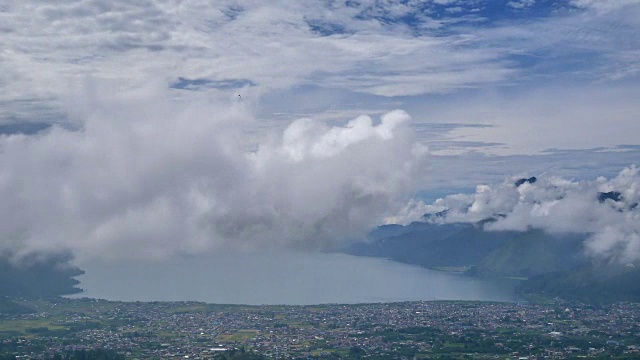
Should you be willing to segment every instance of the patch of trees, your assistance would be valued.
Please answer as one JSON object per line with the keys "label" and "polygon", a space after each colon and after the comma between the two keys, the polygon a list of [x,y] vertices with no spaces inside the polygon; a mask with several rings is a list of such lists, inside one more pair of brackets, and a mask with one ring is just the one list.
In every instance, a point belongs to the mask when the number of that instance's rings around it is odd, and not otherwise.
{"label": "patch of trees", "polygon": [[265,360],[265,357],[254,352],[246,351],[244,347],[237,349],[231,349],[221,354],[215,355],[212,359],[219,360]]}
{"label": "patch of trees", "polygon": [[610,267],[600,266],[596,264],[590,264],[572,271],[560,272],[554,272],[533,277],[521,284],[518,291],[524,294],[541,294],[551,297],[555,297],[595,304],[619,301],[640,301],[640,268],[622,266]]}
{"label": "patch of trees", "polygon": [[14,302],[9,299],[0,297],[0,314],[26,314],[35,312],[35,310],[18,304]]}
{"label": "patch of trees", "polygon": [[46,359],[50,360],[124,360],[125,356],[113,350],[101,349],[96,349],[94,350],[81,350],[63,353],[64,354],[58,353]]}

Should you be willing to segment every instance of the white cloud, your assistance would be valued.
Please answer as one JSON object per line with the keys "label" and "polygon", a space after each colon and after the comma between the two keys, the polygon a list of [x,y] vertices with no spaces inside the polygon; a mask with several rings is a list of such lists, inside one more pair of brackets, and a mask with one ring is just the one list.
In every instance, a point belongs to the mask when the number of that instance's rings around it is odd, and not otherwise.
{"label": "white cloud", "polygon": [[[342,92],[343,97],[357,98],[356,92],[392,97],[448,93],[491,84],[517,84],[531,80],[566,85],[567,77],[599,82],[605,94],[611,81],[626,81],[640,74],[637,52],[638,7],[629,2],[603,2],[579,1],[574,4],[586,9],[606,5],[609,11],[567,11],[541,18],[495,22],[481,27],[457,23],[454,18],[439,18],[420,1],[363,1],[349,6],[338,2],[311,1],[303,2],[280,0],[267,3],[258,1],[148,0],[141,3],[93,0],[61,4],[42,0],[4,2],[0,20],[3,47],[0,51],[0,123],[21,120],[60,122],[65,114],[59,102],[88,77],[113,81],[116,91],[144,88],[150,81],[168,85],[181,78],[214,81],[229,81],[239,88],[223,89],[201,88],[211,96],[237,96],[236,91],[256,103],[275,90],[293,93],[308,85]],[[568,98],[572,106],[550,104],[566,117],[547,114],[529,116],[515,104],[511,115],[505,107],[490,110],[471,103],[484,117],[472,112],[456,122],[499,124],[495,131],[488,129],[471,134],[472,129],[461,129],[451,134],[454,138],[504,144],[503,138],[518,140],[501,148],[487,150],[505,153],[532,153],[558,146],[561,137],[571,149],[591,147],[601,132],[588,131],[592,126],[576,126],[579,118],[600,119],[613,117],[624,125],[607,127],[607,139],[631,134],[627,119],[637,112],[635,107],[617,112],[614,106],[599,106],[592,113],[589,100]],[[416,17],[418,23],[413,30],[406,23],[381,20],[380,16],[395,19],[408,15]],[[313,24],[340,30],[329,36],[313,31]],[[441,4],[469,7],[469,2],[435,1]],[[585,136],[567,136],[567,128],[579,129]],[[522,65],[515,56],[535,61],[533,66]],[[575,61],[581,62],[576,69],[557,69]],[[540,137],[521,136],[531,130],[546,134]],[[176,90],[176,97],[196,96]],[[358,108],[379,108],[374,106],[358,104]],[[529,5],[533,0],[516,2]],[[563,94],[554,95],[559,103]]]}
{"label": "white cloud", "polygon": [[633,1],[589,1],[582,10],[566,11],[555,16],[526,22],[510,21],[500,25],[477,30],[473,32],[481,41],[480,48],[490,48],[499,46],[512,55],[533,63],[533,65],[525,65],[526,70],[517,65],[513,66],[521,70],[519,79],[526,79],[530,77],[536,77],[543,81],[563,82],[578,79],[584,81],[602,81],[620,78],[620,73],[632,76],[638,76],[638,61],[634,54],[640,45],[640,40],[635,35],[640,28],[640,2]]}
{"label": "white cloud", "polygon": [[452,142],[443,149],[432,148],[434,154],[445,155],[456,147],[456,142],[466,142],[479,143],[478,147],[460,148],[462,153],[481,152],[491,155],[525,155],[551,153],[550,149],[580,149],[611,148],[623,144],[637,144],[638,117],[640,113],[636,100],[640,95],[640,88],[632,85],[604,86],[559,86],[547,85],[522,92],[518,91],[511,93],[491,93],[466,98],[463,107],[455,101],[428,107],[418,105],[410,111],[423,117],[415,119],[417,123],[474,124],[482,126],[458,126],[448,129],[438,141],[447,140]]}
{"label": "white cloud", "polygon": [[396,215],[388,217],[384,220],[384,224],[396,224],[407,225],[413,222],[422,220],[423,216],[430,211],[434,213],[439,211],[434,211],[432,207],[426,204],[420,200],[411,199]]}
{"label": "white cloud", "polygon": [[506,5],[515,9],[525,9],[534,5],[535,5],[536,1],[537,0],[520,0],[516,1],[509,1]]}
{"label": "white cloud", "polygon": [[638,5],[638,0],[572,0],[571,2],[576,6],[594,10],[599,11],[610,11],[619,9],[627,6],[634,5]]}
{"label": "white cloud", "polygon": [[441,5],[447,5],[454,4],[458,2],[458,0],[433,0],[434,3]]}
{"label": "white cloud", "polygon": [[[428,214],[447,210],[446,215],[434,220],[448,223],[457,222],[477,222],[493,218],[495,222],[485,224],[485,230],[507,230],[524,231],[530,228],[542,229],[551,233],[579,233],[588,235],[587,250],[592,255],[609,257],[624,262],[640,260],[640,181],[640,170],[633,166],[622,170],[618,176],[612,179],[601,177],[595,180],[577,182],[546,175],[540,175],[534,183],[526,182],[519,186],[514,185],[517,178],[510,178],[498,185],[478,185],[474,194],[459,194],[443,197],[426,207]],[[610,192],[614,199],[600,198],[600,194]],[[425,208],[418,203],[414,207]],[[620,194],[616,200],[615,192]]]}
{"label": "white cloud", "polygon": [[[463,153],[457,166],[443,155],[444,167],[431,169],[437,184],[467,184],[476,178],[494,178],[506,170],[499,155],[553,154],[549,149],[615,148],[621,144],[637,144],[637,98],[639,5],[631,1],[574,1],[582,10],[560,11],[546,17],[490,21],[475,15],[447,18],[424,9],[425,4],[449,5],[468,10],[469,2],[453,0],[415,1],[361,1],[348,6],[343,2],[277,0],[268,2],[253,0],[145,0],[140,2],[95,0],[68,2],[38,0],[0,2],[0,124],[25,120],[63,124],[36,137],[2,137],[0,190],[7,200],[2,208],[6,238],[28,247],[69,246],[89,254],[111,250],[117,238],[122,252],[151,248],[160,255],[176,251],[196,251],[232,241],[254,247],[258,241],[291,243],[293,239],[320,239],[318,244],[379,221],[398,194],[413,188],[414,182],[427,187],[430,180],[413,176],[416,154],[422,153],[400,112],[391,113],[383,123],[358,115],[425,103],[413,116],[432,123],[489,125],[485,127],[456,126],[445,131],[434,151],[441,154]],[[514,198],[494,198],[494,188],[486,189],[473,211],[477,216],[512,203]],[[276,111],[300,111],[306,119],[284,125],[262,110],[276,103]],[[167,88],[179,78],[201,81],[211,86],[186,86],[197,91],[177,90],[148,94],[148,88]],[[347,127],[318,124],[318,118],[335,119],[348,112],[354,119]],[[574,168],[611,166],[593,153]],[[543,219],[560,206],[550,202],[530,210]],[[242,93],[243,106],[209,105],[236,97]],[[491,84],[509,87],[506,94],[493,96]],[[465,90],[481,86],[483,96],[471,98]],[[129,94],[130,100],[105,98],[105,94]],[[414,17],[417,24],[389,20],[405,16]],[[418,95],[460,93],[448,99]]]}
{"label": "white cloud", "polygon": [[415,153],[414,134],[407,125],[408,115],[400,110],[385,114],[380,122],[362,116],[342,126],[331,127],[308,120],[295,121],[280,135],[274,134],[258,144],[257,151],[247,152],[247,144],[253,141],[248,132],[257,122],[242,102],[216,104],[193,100],[186,104],[173,102],[160,90],[112,95],[96,85],[97,97],[87,100],[80,94],[73,103],[79,130],[56,127],[35,136],[16,135],[0,137],[0,195],[4,199],[0,211],[0,229],[3,245],[22,250],[69,248],[82,258],[102,256],[162,257],[177,253],[199,253],[226,246],[237,248],[279,246],[299,248],[329,248],[348,237],[363,232],[381,221],[414,186],[414,179],[420,176],[422,157]]}
{"label": "white cloud", "polygon": [[[30,98],[55,109],[59,105],[53,101],[80,78],[87,76],[117,81],[122,89],[144,87],[148,80],[169,83],[178,78],[220,80],[244,79],[256,84],[259,93],[274,89],[284,89],[308,83],[390,96],[445,92],[489,82],[501,81],[512,75],[506,63],[500,62],[501,49],[478,49],[468,36],[439,37],[427,35],[415,36],[402,24],[384,24],[374,16],[400,17],[410,12],[425,17],[417,9],[418,4],[404,4],[398,1],[363,3],[358,7],[314,1],[307,2],[279,1],[266,3],[255,1],[190,1],[150,0],[139,2],[93,0],[61,4],[35,0],[9,3],[0,14],[3,47],[0,53],[0,101],[21,116],[17,103]],[[314,32],[310,26],[314,21],[344,28],[342,33],[326,37]],[[424,17],[425,26],[437,26],[432,18]]]}

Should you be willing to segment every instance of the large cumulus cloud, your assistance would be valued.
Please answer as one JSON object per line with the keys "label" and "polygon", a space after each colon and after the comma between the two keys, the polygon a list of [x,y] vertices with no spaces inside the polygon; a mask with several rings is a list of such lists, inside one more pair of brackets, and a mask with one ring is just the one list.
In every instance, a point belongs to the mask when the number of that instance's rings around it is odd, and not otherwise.
{"label": "large cumulus cloud", "polygon": [[209,251],[224,246],[247,248],[275,245],[305,248],[326,248],[377,223],[406,191],[411,191],[424,151],[414,142],[414,134],[407,125],[410,117],[402,111],[392,111],[376,121],[364,115],[342,125],[332,127],[309,119],[300,119],[289,125],[282,134],[270,133],[259,136],[252,132],[259,123],[241,101],[215,103],[193,98],[186,104],[169,100],[165,91],[110,96],[81,96],[71,103],[76,126],[72,129],[57,127],[36,135],[0,136],[0,231],[3,247],[23,251],[69,248],[81,257],[104,256],[162,257],[173,254]]}

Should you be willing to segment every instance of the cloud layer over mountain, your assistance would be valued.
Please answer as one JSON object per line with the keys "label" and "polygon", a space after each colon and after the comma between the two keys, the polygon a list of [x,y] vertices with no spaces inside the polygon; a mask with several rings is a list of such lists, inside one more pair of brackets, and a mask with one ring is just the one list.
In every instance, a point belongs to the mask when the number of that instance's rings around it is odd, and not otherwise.
{"label": "cloud layer over mountain", "polygon": [[439,199],[432,204],[426,205],[422,202],[413,202],[402,212],[406,220],[419,213],[427,214],[428,221],[447,223],[464,222],[478,222],[489,219],[495,220],[484,224],[484,229],[490,231],[508,230],[523,231],[531,228],[542,229],[551,233],[582,233],[588,235],[587,251],[591,254],[626,262],[640,261],[640,171],[636,166],[623,169],[616,178],[608,179],[603,177],[590,181],[573,181],[546,175],[530,178],[526,181],[511,177],[499,185],[478,185],[475,192],[471,194],[454,194]]}

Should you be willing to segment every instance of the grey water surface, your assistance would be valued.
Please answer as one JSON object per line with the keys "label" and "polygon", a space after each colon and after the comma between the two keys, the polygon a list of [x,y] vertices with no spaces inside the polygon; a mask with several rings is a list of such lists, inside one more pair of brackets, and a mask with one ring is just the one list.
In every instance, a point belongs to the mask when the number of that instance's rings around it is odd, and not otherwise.
{"label": "grey water surface", "polygon": [[268,253],[218,253],[213,255],[173,258],[169,261],[132,260],[113,262],[104,261],[80,264],[87,273],[78,277],[85,292],[74,296],[124,301],[195,301],[230,304],[280,304],[297,305],[335,303],[358,303],[439,300],[517,301],[513,291],[516,281],[476,279],[457,274],[439,272],[382,259],[362,257],[332,253]]}

